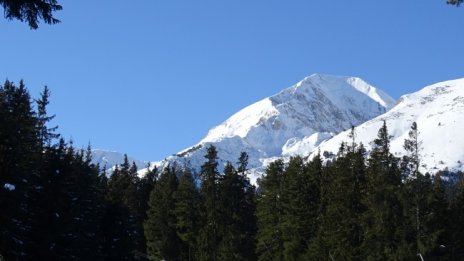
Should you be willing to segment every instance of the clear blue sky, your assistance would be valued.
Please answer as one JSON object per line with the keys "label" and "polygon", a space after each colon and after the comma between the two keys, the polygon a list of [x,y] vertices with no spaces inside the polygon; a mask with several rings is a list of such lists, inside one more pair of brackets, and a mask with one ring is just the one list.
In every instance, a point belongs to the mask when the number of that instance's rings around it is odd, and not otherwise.
{"label": "clear blue sky", "polygon": [[107,0],[61,0],[64,10],[55,14],[63,23],[52,26],[42,24],[38,30],[32,31],[23,23],[0,19],[1,41],[0,80],[18,81],[24,79],[29,90],[36,97],[45,84],[52,90],[50,111],[57,115],[55,122],[65,138],[72,138],[77,146],[82,147],[90,141],[93,147],[115,150],[126,153],[142,160],[158,160],[194,144],[207,134],[208,129],[218,124],[243,107],[292,85],[306,76],[315,73],[358,76],[385,91],[395,98],[434,82],[464,77],[464,7],[457,8],[446,5],[446,0],[375,1],[369,0],[290,0],[242,0],[226,1],[208,0],[192,1],[168,0],[164,1],[148,0],[129,1]]}

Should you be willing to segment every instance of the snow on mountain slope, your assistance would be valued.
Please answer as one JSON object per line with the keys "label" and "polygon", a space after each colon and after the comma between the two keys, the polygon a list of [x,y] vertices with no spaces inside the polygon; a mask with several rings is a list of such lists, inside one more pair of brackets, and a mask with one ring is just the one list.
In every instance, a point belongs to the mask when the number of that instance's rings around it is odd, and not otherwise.
{"label": "snow on mountain slope", "polygon": [[164,160],[159,165],[176,164],[196,169],[203,164],[206,148],[210,143],[218,148],[218,156],[223,162],[228,161],[235,163],[241,151],[249,153],[249,167],[254,168],[261,168],[270,158],[300,154],[307,154],[319,145],[324,140],[342,131],[366,121],[383,113],[392,107],[394,100],[386,94],[358,78],[350,77],[315,74],[304,79],[295,85],[282,91],[277,94],[257,102],[241,110],[219,125],[211,129],[206,137],[196,145]]}
{"label": "snow on mountain slope", "polygon": [[[106,150],[94,149],[92,151],[92,162],[95,164],[99,163],[100,167],[105,167],[109,170],[113,169],[116,165],[121,165],[124,161],[124,154],[119,152]],[[130,163],[135,162],[138,168],[141,169],[147,166],[147,162],[141,161],[128,156],[128,159]]]}
{"label": "snow on mountain slope", "polygon": [[[419,138],[422,142],[421,159],[421,171],[432,173],[445,168],[464,171],[464,134],[464,124],[462,120],[464,115],[464,78],[434,84],[414,93],[402,96],[396,106],[384,114],[362,124],[356,128],[356,138],[358,142],[362,142],[368,151],[372,148],[370,142],[376,138],[379,129],[385,119],[389,133],[393,136],[391,142],[391,151],[400,158],[405,152],[403,148],[404,141],[408,136],[411,124],[415,121],[418,126]],[[336,153],[342,141],[348,141],[348,130],[319,145],[320,152],[326,151]]]}

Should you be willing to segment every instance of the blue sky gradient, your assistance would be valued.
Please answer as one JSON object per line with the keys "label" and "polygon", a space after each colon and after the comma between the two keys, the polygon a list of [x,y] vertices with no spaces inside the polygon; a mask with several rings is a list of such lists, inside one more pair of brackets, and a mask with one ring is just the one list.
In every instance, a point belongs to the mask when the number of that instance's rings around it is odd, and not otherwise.
{"label": "blue sky gradient", "polygon": [[194,144],[207,134],[208,129],[220,123],[241,108],[290,86],[310,74],[317,73],[358,76],[396,98],[401,95],[439,81],[464,77],[464,35],[462,31],[464,7],[458,8],[446,5],[445,0],[424,1],[320,0],[291,0],[222,1],[204,0],[199,1],[175,0],[164,1],[142,0],[129,2],[109,0],[61,0],[64,9],[56,15],[63,23],[52,26],[41,24],[38,30],[30,30],[25,23],[0,19],[1,41],[0,81],[7,79],[16,82],[23,78],[31,92],[36,98],[45,84],[52,90],[50,112],[56,114],[55,123],[65,138],[72,138],[78,147],[86,146],[89,141],[94,147],[125,152],[142,160],[158,160]]}

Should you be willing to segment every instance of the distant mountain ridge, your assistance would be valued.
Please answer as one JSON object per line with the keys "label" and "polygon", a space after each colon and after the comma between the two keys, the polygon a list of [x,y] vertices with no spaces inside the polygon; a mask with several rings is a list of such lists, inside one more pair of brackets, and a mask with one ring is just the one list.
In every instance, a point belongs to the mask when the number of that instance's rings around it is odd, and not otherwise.
{"label": "distant mountain ridge", "polygon": [[[101,168],[105,168],[105,166],[107,170],[115,169],[113,168],[117,165],[121,165],[124,161],[124,154],[116,151],[105,150],[99,149],[93,149],[92,152],[92,159],[93,163],[98,164],[99,164]],[[130,156],[128,156],[128,160],[131,165],[133,161],[135,163],[139,169],[145,168],[147,166],[148,162],[138,160]]]}

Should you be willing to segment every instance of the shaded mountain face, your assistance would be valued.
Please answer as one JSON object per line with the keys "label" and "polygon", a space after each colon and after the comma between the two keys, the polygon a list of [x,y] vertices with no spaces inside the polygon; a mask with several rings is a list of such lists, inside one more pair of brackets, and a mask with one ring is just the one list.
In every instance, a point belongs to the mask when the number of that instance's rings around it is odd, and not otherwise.
{"label": "shaded mountain face", "polygon": [[[403,146],[404,140],[408,138],[408,133],[413,122],[417,122],[419,133],[418,139],[422,142],[420,153],[421,163],[421,171],[433,173],[446,168],[455,171],[464,171],[463,161],[464,157],[464,79],[459,79],[434,84],[426,87],[417,92],[402,96],[395,107],[383,114],[356,127],[356,142],[362,142],[369,152],[372,148],[371,141],[377,137],[378,132],[385,119],[390,136],[392,134],[391,151],[395,156],[402,157],[405,153]],[[319,145],[320,152],[326,151],[336,153],[342,141],[348,141],[348,130]]]}
{"label": "shaded mountain face", "polygon": [[195,145],[156,164],[161,167],[171,164],[188,167],[197,170],[203,164],[206,148],[211,144],[217,147],[218,156],[221,160],[220,167],[227,161],[235,163],[241,151],[249,153],[249,167],[258,171],[263,169],[269,161],[279,157],[287,157],[298,154],[308,154],[316,148],[320,143],[345,130],[369,120],[388,111],[393,106],[394,101],[391,97],[360,79],[355,77],[348,77],[314,74],[304,79],[293,86],[284,90],[277,94],[257,102],[241,110],[219,125],[211,129],[205,138]]}

